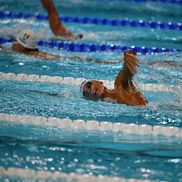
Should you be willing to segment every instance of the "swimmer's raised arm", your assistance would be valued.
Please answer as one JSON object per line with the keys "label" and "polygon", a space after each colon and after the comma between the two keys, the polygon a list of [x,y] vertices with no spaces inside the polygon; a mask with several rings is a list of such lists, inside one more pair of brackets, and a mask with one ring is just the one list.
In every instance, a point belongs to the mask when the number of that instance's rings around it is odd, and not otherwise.
{"label": "swimmer's raised arm", "polygon": [[136,53],[135,51],[131,50],[124,52],[124,64],[123,68],[119,73],[116,78],[115,83],[115,88],[118,87],[122,86],[124,88],[128,88],[126,87],[131,86],[132,82],[131,83],[133,76],[133,75],[137,73],[136,66],[139,66],[138,59],[135,57]]}
{"label": "swimmer's raised arm", "polygon": [[50,27],[53,33],[57,36],[61,35],[72,36],[72,33],[67,30],[63,25],[60,19],[58,12],[57,12],[52,0],[41,0],[43,6],[47,12],[48,14],[48,16]]}
{"label": "swimmer's raised arm", "polygon": [[64,27],[62,23],[58,13],[56,9],[52,0],[41,0],[41,2],[44,8],[47,12],[48,14],[49,24],[51,29],[54,34],[54,35],[58,36],[62,36],[68,38],[80,39],[84,36],[81,34],[77,34],[79,35],[75,36],[68,30]]}

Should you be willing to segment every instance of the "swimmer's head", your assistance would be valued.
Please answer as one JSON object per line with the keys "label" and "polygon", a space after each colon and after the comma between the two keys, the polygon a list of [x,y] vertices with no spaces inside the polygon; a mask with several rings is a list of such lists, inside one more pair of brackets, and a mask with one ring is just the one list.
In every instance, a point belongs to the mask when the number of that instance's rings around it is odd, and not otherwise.
{"label": "swimmer's head", "polygon": [[89,99],[99,99],[103,98],[104,90],[105,92],[106,87],[104,87],[103,82],[95,80],[88,80],[84,81],[81,85],[81,91],[84,97],[85,97]]}
{"label": "swimmer's head", "polygon": [[28,29],[24,30],[18,33],[15,38],[16,38],[17,42],[23,46],[23,47],[31,49],[36,49],[37,37],[36,39],[35,33]]}

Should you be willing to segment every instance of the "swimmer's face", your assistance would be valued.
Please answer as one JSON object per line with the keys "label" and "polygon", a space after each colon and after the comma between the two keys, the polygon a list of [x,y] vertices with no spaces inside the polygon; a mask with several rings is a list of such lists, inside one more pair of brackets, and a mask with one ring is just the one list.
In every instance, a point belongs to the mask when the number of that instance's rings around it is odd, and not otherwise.
{"label": "swimmer's face", "polygon": [[104,83],[99,81],[93,80],[91,81],[89,81],[85,83],[82,89],[82,91],[83,95],[89,99],[99,99],[103,97],[104,92],[105,88],[103,84]]}

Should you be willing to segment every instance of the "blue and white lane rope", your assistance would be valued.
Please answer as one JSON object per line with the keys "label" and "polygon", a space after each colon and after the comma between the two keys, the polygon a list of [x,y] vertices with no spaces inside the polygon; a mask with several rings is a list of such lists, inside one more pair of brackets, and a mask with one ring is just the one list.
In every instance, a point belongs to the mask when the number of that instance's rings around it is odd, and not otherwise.
{"label": "blue and white lane rope", "polygon": [[1,167],[0,165],[0,176],[6,178],[8,178],[8,182],[11,179],[30,181],[29,180],[37,181],[41,180],[42,181],[55,181],[74,182],[72,181],[79,182],[153,182],[153,181],[146,179],[145,180],[139,179],[130,178],[129,180],[127,177],[127,179],[119,177],[111,176],[104,176],[102,175],[96,176],[88,174],[82,174],[70,173],[66,173],[59,171],[53,171],[41,170],[27,169],[16,167]]}
{"label": "blue and white lane rope", "polygon": [[[56,76],[40,75],[31,74],[33,75],[24,74],[20,73],[21,74],[7,73],[0,72],[0,80],[13,80],[17,81],[36,82],[43,82],[59,84],[66,84],[75,85],[79,85],[87,78],[81,78],[65,77]],[[174,85],[169,86],[160,84],[148,84],[138,83],[137,85],[140,89],[145,91],[160,92],[165,92],[178,93],[182,87]],[[114,81],[105,80],[101,80],[99,81],[103,81],[105,86],[112,89],[114,86]]]}
{"label": "blue and white lane rope", "polygon": [[95,120],[80,120],[82,119],[73,120],[66,118],[46,117],[40,116],[24,115],[14,114],[0,113],[0,122],[8,122],[16,124],[16,123],[20,124],[33,125],[45,127],[54,127],[69,130],[75,130],[79,131],[83,130],[94,131],[104,131],[119,132],[127,134],[144,135],[149,135],[156,136],[160,135],[168,137],[177,137],[181,138],[182,136],[182,129],[177,127],[169,126],[161,126],[155,125],[155,126],[143,124],[142,125],[131,123],[132,124],[127,124],[122,122],[112,123],[113,122],[104,121],[100,122]]}
{"label": "blue and white lane rope", "polygon": [[[126,18],[122,19],[110,19],[106,18],[100,19],[102,18],[81,17],[63,16],[60,17],[63,22],[79,23],[84,24],[104,25],[109,26],[115,26],[122,27],[127,26],[135,28],[139,27],[144,28],[156,29],[173,30],[181,31],[182,29],[182,24],[181,22],[177,23],[169,22],[163,22],[159,21],[155,22],[154,21],[136,20],[131,20]],[[11,19],[25,19],[34,18],[40,20],[47,20],[48,18],[48,16],[44,14],[40,14],[36,13],[37,14],[29,13],[21,13],[23,12],[18,13],[14,13],[6,11],[0,11],[0,19],[8,18]]]}
{"label": "blue and white lane rope", "polygon": [[[105,51],[117,51],[122,52],[131,49],[139,53],[143,54],[150,53],[148,54],[157,53],[176,52],[181,52],[181,50],[179,49],[158,48],[154,47],[149,48],[149,47],[130,46],[126,46],[110,44],[97,44],[83,43],[73,42],[55,41],[47,41],[41,40],[37,42],[38,47],[39,46],[53,48],[62,49],[73,52],[93,52],[100,51],[98,52]],[[0,44],[9,43],[13,42],[13,40],[12,38],[8,38],[0,37]]]}

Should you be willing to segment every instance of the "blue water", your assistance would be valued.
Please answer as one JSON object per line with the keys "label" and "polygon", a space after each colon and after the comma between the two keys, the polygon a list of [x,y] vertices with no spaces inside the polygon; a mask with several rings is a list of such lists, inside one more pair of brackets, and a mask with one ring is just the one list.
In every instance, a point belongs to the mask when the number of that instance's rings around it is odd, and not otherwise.
{"label": "blue water", "polygon": [[[73,0],[69,0],[69,4],[66,0],[58,1],[60,0],[54,0],[55,3],[58,10],[62,15],[77,16],[82,17],[87,16],[91,17],[114,18],[121,18],[140,19],[160,21],[164,21],[181,22],[181,17],[182,13],[181,10],[181,6],[177,4],[154,2],[137,3],[131,0],[115,0],[111,1],[105,0],[99,0],[101,1],[93,0],[90,4],[90,1],[86,0],[81,0],[77,1]],[[25,3],[24,0],[19,0],[19,3],[14,6],[13,0],[9,0],[5,1],[1,0],[1,8],[0,10],[4,10],[16,12],[38,12],[45,13],[41,5],[40,1],[33,0],[30,2],[26,2],[26,9],[21,5]],[[73,13],[74,10],[74,15]]]}
{"label": "blue water", "polygon": [[[23,126],[10,126],[6,124],[2,124],[1,132],[4,136],[0,139],[1,151],[0,155],[1,157],[0,165],[6,167],[10,167],[8,166],[34,169],[38,170],[61,171],[68,173],[73,172],[80,174],[86,174],[100,175],[98,174],[113,176],[123,176],[127,178],[152,179],[156,180],[177,181],[180,179],[180,174],[182,162],[181,159],[181,143],[177,140],[173,140],[165,138],[151,138],[135,136],[130,136],[118,134],[98,132],[85,132],[63,131],[59,129],[44,128]],[[9,136],[5,133],[8,131],[10,132]],[[19,134],[18,135],[14,133],[15,131]]]}
{"label": "blue water", "polygon": [[[132,135],[112,132],[90,131],[77,131],[48,127],[23,125],[1,121],[0,126],[0,167],[8,168],[13,167],[37,170],[60,171],[67,173],[74,172],[78,174],[84,174],[116,176],[125,178],[148,179],[162,181],[182,181],[182,138],[171,137]],[[0,113],[28,115],[50,117],[103,121],[129,123],[165,126],[174,126],[182,129],[182,113],[181,94],[180,90],[174,90],[174,93],[146,91],[142,91],[150,103],[144,107],[134,107],[98,101],[98,102],[85,100],[81,95],[79,86],[74,85],[0,80]],[[122,54],[118,52],[86,53],[73,53],[60,50],[40,47],[41,51],[59,55],[76,55],[85,58],[96,58],[102,60],[112,60],[108,63],[102,63],[82,61],[75,59],[61,59],[50,61],[45,61],[19,54],[10,51],[11,44],[5,44],[6,52],[0,52],[0,72],[8,73],[45,75],[66,77],[100,79],[113,81],[123,66]],[[72,0],[68,1],[54,1],[61,15],[84,17],[116,18],[143,19],[147,20],[181,22],[182,10],[180,5],[160,3],[137,3],[132,1],[120,0],[109,1],[105,0],[89,2],[84,0],[76,1]],[[86,37],[80,42],[105,43],[123,45],[134,45],[139,46],[177,48],[182,49],[182,36],[180,31],[168,30],[154,30],[145,28],[113,27],[67,23],[66,26],[74,33],[83,33]],[[182,80],[182,53],[163,53],[152,55],[139,55],[141,65],[135,78],[136,82],[156,84],[163,84],[167,86],[181,86]],[[0,19],[0,35],[12,34],[22,27],[29,27],[36,31],[39,38],[49,39],[53,37],[47,21],[39,21],[32,19],[30,21],[5,19]],[[39,1],[26,2],[22,0],[15,4],[13,0],[1,1],[0,11],[45,13]],[[59,97],[49,95],[61,93]],[[0,176],[2,181],[8,178]]]}

